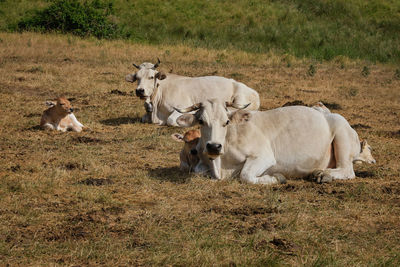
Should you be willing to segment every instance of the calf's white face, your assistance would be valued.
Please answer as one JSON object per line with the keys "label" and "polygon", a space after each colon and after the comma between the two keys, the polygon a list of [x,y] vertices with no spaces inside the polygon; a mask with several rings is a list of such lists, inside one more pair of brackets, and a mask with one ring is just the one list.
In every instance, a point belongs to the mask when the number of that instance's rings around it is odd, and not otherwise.
{"label": "calf's white face", "polygon": [[[185,113],[197,110],[195,114],[185,114],[179,117],[177,120],[178,125],[185,127],[189,127],[197,124],[201,124],[201,131],[202,141],[205,147],[203,152],[211,161],[224,154],[225,139],[227,131],[227,127],[230,122],[230,113],[227,108],[228,104],[216,99],[212,99],[192,106],[184,109],[176,109],[178,112]],[[239,107],[234,105],[235,108],[244,108],[249,105]]]}
{"label": "calf's white face", "polygon": [[138,81],[138,86],[135,92],[137,96],[143,99],[150,97],[153,93],[155,89],[158,85],[156,80],[162,80],[166,78],[165,74],[156,70],[160,62],[154,64],[145,62],[138,66],[134,64],[134,66],[139,70],[133,74],[128,74],[125,78],[127,82],[133,82]]}

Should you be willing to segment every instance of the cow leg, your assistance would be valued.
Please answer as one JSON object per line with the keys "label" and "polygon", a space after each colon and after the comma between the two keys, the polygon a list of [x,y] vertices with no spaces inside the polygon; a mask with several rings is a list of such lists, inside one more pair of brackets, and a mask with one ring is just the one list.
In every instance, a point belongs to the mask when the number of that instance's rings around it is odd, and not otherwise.
{"label": "cow leg", "polygon": [[177,118],[182,115],[182,114],[174,110],[169,116],[167,120],[167,124],[168,126],[172,126],[179,127],[179,126],[176,121],[177,121]]}
{"label": "cow leg", "polygon": [[201,161],[194,167],[193,172],[196,173],[204,173],[210,170],[209,166],[205,164]]}
{"label": "cow leg", "polygon": [[151,123],[151,113],[146,113],[146,114],[142,116],[140,122],[145,123]]}
{"label": "cow leg", "polygon": [[146,111],[146,114],[142,116],[141,120],[139,120],[143,123],[152,123],[152,118],[153,106],[151,102],[150,103],[150,99],[146,99],[145,104],[144,102],[144,107]]}
{"label": "cow leg", "polygon": [[82,124],[78,121],[73,113],[72,112],[69,116],[73,123],[74,124],[80,127],[84,127],[83,124]]}
{"label": "cow leg", "polygon": [[66,132],[68,129],[68,127],[62,127],[58,126],[57,129],[58,130],[62,132]]}
{"label": "cow leg", "polygon": [[151,119],[151,123],[155,124],[164,125],[165,125],[165,121],[161,120],[158,115],[158,111],[157,111],[156,107],[153,106],[153,111],[154,112],[150,113]]}
{"label": "cow leg", "polygon": [[77,132],[81,132],[82,131],[82,127],[81,127],[78,125],[73,125],[70,127],[73,131]]}
{"label": "cow leg", "polygon": [[49,123],[45,123],[42,127],[47,130],[54,130],[55,129],[53,125]]}
{"label": "cow leg", "polygon": [[333,144],[336,163],[336,168],[329,168],[325,170],[317,170],[312,173],[318,183],[331,182],[329,181],[336,180],[352,179],[356,177],[355,176],[352,160],[353,156],[352,149],[352,138],[351,134],[346,128],[339,130],[334,137]]}
{"label": "cow leg", "polygon": [[279,174],[273,176],[264,174],[269,168],[276,164],[276,162],[274,158],[270,156],[264,157],[266,156],[261,156],[256,158],[247,158],[247,159],[240,174],[240,177],[242,181],[253,184],[274,184],[285,183],[286,181],[283,175]]}

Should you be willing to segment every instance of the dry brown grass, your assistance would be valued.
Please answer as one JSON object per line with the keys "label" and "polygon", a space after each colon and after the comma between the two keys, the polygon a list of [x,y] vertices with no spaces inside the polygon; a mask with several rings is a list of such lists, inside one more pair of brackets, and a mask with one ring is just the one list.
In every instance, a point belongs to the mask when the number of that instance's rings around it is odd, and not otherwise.
{"label": "dry brown grass", "polygon": [[[0,88],[1,120],[0,141],[0,263],[14,265],[104,265],[113,266],[136,265],[309,265],[319,266],[368,265],[398,266],[400,262],[400,163],[400,81],[394,78],[395,67],[350,61],[340,58],[328,64],[262,54],[255,55],[234,51],[211,51],[181,47],[157,47],[137,45],[118,41],[108,42],[50,35],[2,33],[0,45]],[[132,71],[131,62],[155,61],[156,57],[161,57],[163,70],[193,76],[212,74],[235,78],[256,89],[262,98],[262,110],[278,107],[289,101],[300,100],[308,104],[321,100],[341,105],[341,110],[332,110],[342,114],[356,127],[361,138],[366,138],[373,147],[377,165],[356,165],[356,172],[362,177],[352,180],[320,185],[302,180],[290,180],[287,185],[269,187],[243,184],[237,181],[213,182],[207,178],[181,173],[178,168],[180,144],[171,140],[170,133],[184,130],[137,123],[143,112],[142,102],[129,93],[135,88],[124,82],[124,75]],[[91,129],[80,133],[63,133],[37,130],[45,100],[62,94],[75,99],[72,103],[79,110],[75,113],[78,119]],[[306,74],[311,63],[317,71],[314,76]],[[365,65],[371,73],[365,77],[361,74]],[[128,94],[112,94],[114,89]]]}

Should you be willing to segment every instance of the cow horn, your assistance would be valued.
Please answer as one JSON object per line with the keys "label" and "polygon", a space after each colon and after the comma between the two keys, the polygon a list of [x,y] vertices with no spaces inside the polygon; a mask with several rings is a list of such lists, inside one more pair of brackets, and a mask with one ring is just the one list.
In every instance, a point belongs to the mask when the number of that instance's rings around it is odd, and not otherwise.
{"label": "cow horn", "polygon": [[159,58],[157,58],[158,60],[158,62],[154,65],[152,69],[156,69],[159,65],[161,63]]}
{"label": "cow horn", "polygon": [[226,102],[226,107],[232,107],[238,109],[244,109],[248,107],[251,103],[245,104],[244,105],[242,104],[243,105],[239,104],[230,102]]}
{"label": "cow horn", "polygon": [[140,69],[140,67],[134,63],[133,62],[133,66],[137,68],[138,69]]}
{"label": "cow horn", "polygon": [[197,110],[201,108],[201,103],[196,103],[198,104],[195,104],[189,107],[180,109],[178,108],[173,108],[180,113],[186,113]]}

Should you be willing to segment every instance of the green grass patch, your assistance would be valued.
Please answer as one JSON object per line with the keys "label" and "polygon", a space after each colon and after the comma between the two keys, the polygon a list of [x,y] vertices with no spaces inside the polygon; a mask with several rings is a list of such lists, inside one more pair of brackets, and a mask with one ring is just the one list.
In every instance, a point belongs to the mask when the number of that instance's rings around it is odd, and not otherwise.
{"label": "green grass patch", "polygon": [[354,59],[365,59],[375,62],[400,62],[400,2],[393,0],[372,0],[366,1],[346,0],[327,0],[323,1],[305,0],[264,1],[260,0],[219,1],[163,0],[148,1],[142,0],[133,1],[117,0],[102,1],[96,0],[89,1],[75,0],[53,0],[49,2],[44,0],[22,1],[5,0],[0,2],[0,30],[31,30],[69,32],[82,36],[92,35],[101,38],[121,38],[148,44],[183,44],[199,47],[218,49],[237,49],[249,52],[264,53],[269,51],[320,60],[330,60],[338,56],[344,56]]}

